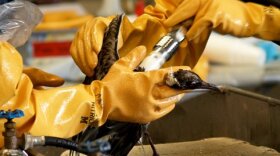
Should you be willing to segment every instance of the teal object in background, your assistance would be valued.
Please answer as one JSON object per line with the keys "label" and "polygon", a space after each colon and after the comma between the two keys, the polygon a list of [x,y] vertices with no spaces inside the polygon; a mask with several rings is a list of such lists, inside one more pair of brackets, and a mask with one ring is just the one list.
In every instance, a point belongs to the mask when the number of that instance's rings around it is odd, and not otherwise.
{"label": "teal object in background", "polygon": [[258,43],[257,46],[261,48],[265,51],[266,55],[266,63],[270,63],[276,61],[280,61],[280,51],[279,46],[272,42],[266,41],[262,41]]}

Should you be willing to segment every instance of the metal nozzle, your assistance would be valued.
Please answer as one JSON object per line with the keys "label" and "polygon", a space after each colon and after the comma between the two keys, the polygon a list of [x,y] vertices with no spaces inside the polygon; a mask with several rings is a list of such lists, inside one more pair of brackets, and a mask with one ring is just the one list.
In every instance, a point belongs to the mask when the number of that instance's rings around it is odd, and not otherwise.
{"label": "metal nozzle", "polygon": [[36,146],[41,146],[45,145],[45,137],[43,136],[34,136],[30,135],[32,134],[26,133],[24,135],[24,140],[23,145],[22,145],[24,150],[26,150],[32,148]]}
{"label": "metal nozzle", "polygon": [[153,48],[153,50],[142,62],[139,66],[139,69],[144,69],[144,71],[148,71],[153,70],[160,69],[164,63],[170,59],[174,54],[178,48],[180,43],[185,39],[184,28],[182,27],[178,28],[180,29],[176,29],[166,35],[161,38]]}
{"label": "metal nozzle", "polygon": [[173,31],[168,34],[171,36],[180,43],[181,42],[185,39],[185,29],[182,27],[180,27],[180,28]]}

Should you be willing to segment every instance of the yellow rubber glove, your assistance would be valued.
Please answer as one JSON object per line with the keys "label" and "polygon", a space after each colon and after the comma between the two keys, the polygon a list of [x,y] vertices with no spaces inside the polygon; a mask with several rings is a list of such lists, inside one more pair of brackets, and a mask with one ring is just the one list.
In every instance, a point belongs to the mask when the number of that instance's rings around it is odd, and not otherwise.
{"label": "yellow rubber glove", "polygon": [[[279,9],[272,7],[267,7],[260,5],[252,3],[246,3],[236,0],[183,0],[173,1],[169,0],[169,2],[173,2],[177,4],[169,7],[170,8],[174,8],[166,12],[167,18],[164,22],[165,25],[169,27],[179,24],[190,19],[193,19],[193,23],[191,27],[187,33],[187,37],[189,41],[189,43],[193,48],[196,53],[201,53],[206,45],[210,32],[214,30],[224,34],[230,34],[241,37],[255,36],[263,39],[280,41],[280,24],[278,20],[280,17],[280,13]],[[158,5],[153,9],[158,10],[165,10],[161,8],[166,7],[166,2],[163,0],[157,0]]]}
{"label": "yellow rubber glove", "polygon": [[34,87],[36,87],[34,88],[42,86],[53,87],[57,87],[63,85],[64,81],[64,79],[52,74],[48,73],[36,68],[30,67],[23,69],[23,73],[24,73],[30,78],[32,82]]}
{"label": "yellow rubber glove", "polygon": [[[280,25],[276,20],[280,17],[280,13],[278,9],[271,7],[266,7],[252,3],[244,3],[237,0],[156,0],[156,6],[149,6],[145,8],[145,14],[139,17],[132,23],[126,18],[123,19],[119,39],[119,52],[122,57],[138,45],[143,45],[147,47],[147,52],[151,51],[155,43],[175,25],[192,25],[187,33],[187,38],[180,46],[176,54],[165,66],[176,65],[187,65],[194,68],[204,49],[210,34],[213,29],[220,32],[242,37],[253,36],[271,40],[280,40],[279,29]],[[93,75],[93,70],[97,63],[97,55],[100,50],[105,29],[113,17],[105,18],[98,17],[88,21],[80,30],[77,34],[71,48],[71,53],[76,63],[85,74],[89,76]]]}
{"label": "yellow rubber glove", "polygon": [[[90,86],[79,85],[70,87],[48,89],[46,90],[35,90],[31,79],[25,74],[23,72],[22,58],[15,48],[6,42],[0,42],[0,75],[1,79],[0,83],[0,110],[12,110],[19,109],[24,111],[25,115],[23,118],[15,119],[20,134],[24,132],[30,132],[35,135],[48,135],[68,138],[78,133],[88,126],[85,116],[89,116],[92,108],[99,117],[102,112],[102,108],[92,104],[95,100],[95,96],[93,96]],[[0,147],[3,147],[3,139],[1,134],[0,137]],[[0,120],[0,125],[4,125],[5,120]],[[2,133],[4,127],[0,126],[0,130]],[[35,73],[41,75],[41,72]]]}
{"label": "yellow rubber glove", "polygon": [[146,48],[142,46],[136,48],[126,56],[122,58],[113,65],[102,81],[94,81],[92,85],[93,90],[98,97],[96,102],[104,107],[102,119],[98,122],[105,122],[106,118],[118,121],[145,123],[155,120],[167,114],[175,107],[175,103],[180,100],[181,96],[176,96],[184,91],[175,90],[170,88],[165,85],[164,80],[165,75],[169,72],[178,70],[179,69],[190,69],[187,67],[170,67],[170,68],[146,72],[132,72],[139,65],[146,55],[145,54]]}
{"label": "yellow rubber glove", "polygon": [[[89,21],[81,27],[72,43],[70,52],[74,60],[81,70],[88,76],[93,76],[93,70],[97,64],[97,55],[101,48],[103,41],[104,31],[111,21],[113,17],[104,18],[102,17],[96,17]],[[124,17],[122,22],[118,39],[118,48],[120,56],[124,56],[134,48],[140,45],[144,45],[147,49],[147,52],[151,52],[154,45],[158,42],[160,38],[168,33],[170,29],[164,26],[161,19],[145,14],[136,19],[132,24],[127,17]],[[192,67],[195,65],[200,56],[193,52],[190,52],[187,46],[187,42],[183,42],[173,58],[166,63],[164,67],[181,65],[183,64]]]}
{"label": "yellow rubber glove", "polygon": [[[181,91],[173,90],[161,83],[165,74],[172,69],[165,69],[157,71],[145,72],[133,72],[133,70],[142,60],[145,55],[145,48],[141,47],[136,48],[133,52],[119,60],[111,69],[102,81],[95,81],[90,85],[79,85],[66,87],[36,90],[30,78],[25,74],[21,74],[22,68],[20,56],[16,50],[6,42],[0,42],[1,55],[0,59],[0,63],[5,70],[0,70],[0,76],[9,80],[5,82],[13,82],[12,85],[6,85],[6,88],[1,88],[0,92],[3,99],[11,98],[0,106],[0,110],[9,110],[19,109],[24,111],[25,115],[23,118],[15,119],[19,133],[28,132],[34,135],[46,135],[67,138],[71,137],[82,131],[89,125],[102,125],[108,118],[121,121],[125,121],[145,123],[156,119],[164,115],[172,110],[175,102],[179,100]],[[4,96],[8,90],[12,90],[12,96]],[[3,139],[1,134],[0,139],[0,147],[3,147]],[[0,120],[0,125],[3,125],[4,120]],[[0,126],[0,131],[3,131],[3,126]],[[172,70],[176,71],[177,67]],[[181,68],[186,69],[186,67]]]}

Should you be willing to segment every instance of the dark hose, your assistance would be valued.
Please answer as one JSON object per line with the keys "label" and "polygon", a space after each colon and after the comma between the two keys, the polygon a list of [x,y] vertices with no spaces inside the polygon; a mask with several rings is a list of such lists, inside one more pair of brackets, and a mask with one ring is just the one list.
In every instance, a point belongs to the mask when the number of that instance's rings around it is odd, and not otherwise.
{"label": "dark hose", "polygon": [[48,146],[52,146],[59,147],[63,148],[77,151],[78,149],[78,144],[70,140],[59,138],[46,136],[45,139],[45,145]]}
{"label": "dark hose", "polygon": [[60,147],[66,149],[72,150],[80,153],[87,154],[95,153],[100,152],[106,152],[110,150],[111,148],[110,144],[106,141],[88,142],[84,143],[80,145],[75,142],[74,142],[70,140],[54,137],[46,136],[45,139],[45,146],[51,146]]}

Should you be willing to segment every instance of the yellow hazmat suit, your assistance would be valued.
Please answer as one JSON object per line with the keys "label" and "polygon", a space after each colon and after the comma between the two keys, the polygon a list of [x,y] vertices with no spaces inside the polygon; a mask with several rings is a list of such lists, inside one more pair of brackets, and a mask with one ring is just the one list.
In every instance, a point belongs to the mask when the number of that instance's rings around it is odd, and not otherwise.
{"label": "yellow hazmat suit", "polygon": [[[132,24],[126,17],[123,21],[119,38],[119,52],[123,57],[111,69],[102,81],[95,81],[88,85],[78,85],[70,87],[48,89],[44,90],[35,89],[30,77],[22,72],[22,62],[21,58],[15,49],[5,42],[0,42],[0,72],[1,82],[0,99],[1,105],[0,109],[20,109],[24,111],[25,117],[16,120],[19,131],[24,132],[28,131],[35,135],[49,135],[68,138],[78,133],[82,130],[89,124],[98,126],[104,123],[107,118],[122,121],[146,123],[159,118],[171,111],[174,108],[175,102],[179,100],[181,96],[174,96],[182,93],[171,89],[162,84],[163,76],[171,70],[175,70],[187,67],[176,67],[147,72],[133,72],[133,68],[137,66],[145,56],[145,50],[150,51],[159,38],[168,32],[170,27],[192,18],[194,23],[187,33],[187,40],[182,44],[176,56],[169,61],[166,66],[184,64],[193,67],[199,58],[205,46],[211,30],[214,29],[224,33],[228,33],[239,36],[256,36],[272,40],[279,40],[279,24],[277,20],[280,16],[278,9],[271,7],[264,7],[260,5],[249,3],[246,4],[236,0],[158,0],[155,7],[150,6],[146,8],[146,13],[138,18]],[[92,72],[97,63],[97,54],[101,48],[104,31],[111,19],[98,17],[89,21],[81,28],[72,44],[71,53],[76,62],[83,72],[89,76],[93,74]],[[0,144],[3,145],[2,138]],[[31,76],[32,72],[27,74]]]}

